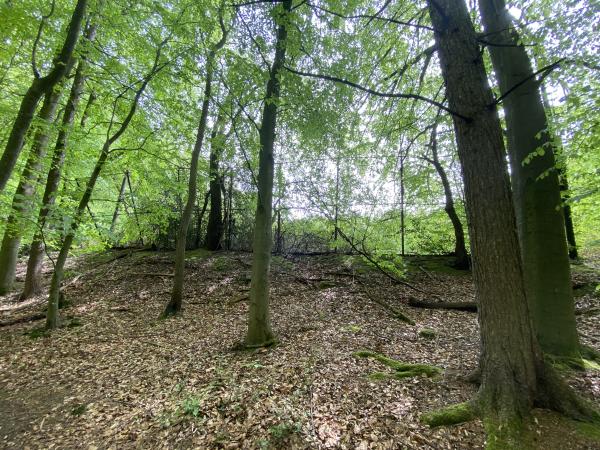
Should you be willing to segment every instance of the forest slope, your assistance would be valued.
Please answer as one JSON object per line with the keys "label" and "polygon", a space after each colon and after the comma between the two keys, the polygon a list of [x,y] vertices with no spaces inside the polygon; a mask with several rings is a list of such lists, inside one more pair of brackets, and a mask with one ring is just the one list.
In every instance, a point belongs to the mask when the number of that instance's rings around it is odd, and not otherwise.
{"label": "forest slope", "polygon": [[[273,327],[281,343],[274,348],[249,351],[236,350],[245,333],[251,254],[190,252],[187,259],[183,314],[167,320],[158,320],[172,285],[172,254],[122,251],[73,258],[65,285],[66,304],[62,311],[66,326],[48,336],[39,330],[45,295],[18,305],[14,296],[0,297],[0,447],[5,448],[411,448],[481,448],[485,437],[480,422],[432,430],[418,422],[420,413],[470,398],[477,388],[459,378],[476,368],[479,341],[476,315],[468,312],[421,309],[406,306],[410,297],[429,301],[436,295],[450,301],[473,300],[471,275],[448,268],[443,257],[412,258],[407,280],[428,295],[395,283],[351,257],[334,255],[316,257],[274,258],[272,292]],[[599,281],[596,270],[577,265],[574,276],[579,308],[589,313],[578,316],[582,342],[600,351],[600,331],[595,311],[600,301],[593,289]],[[538,412],[540,448],[599,448],[599,436],[576,434],[575,427],[549,413]],[[377,371],[392,375],[393,371],[374,358],[358,358],[353,353],[366,349],[404,362],[429,364],[445,369],[441,376],[398,379],[368,377]],[[600,402],[600,370],[571,373],[569,382],[593,401]],[[400,309],[416,321],[416,326],[403,323],[373,298]]]}

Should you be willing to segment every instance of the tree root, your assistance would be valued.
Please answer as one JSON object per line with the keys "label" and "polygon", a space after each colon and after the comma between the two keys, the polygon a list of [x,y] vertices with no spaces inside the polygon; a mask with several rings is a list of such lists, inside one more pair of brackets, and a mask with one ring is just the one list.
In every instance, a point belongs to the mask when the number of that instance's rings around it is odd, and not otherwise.
{"label": "tree root", "polygon": [[370,375],[369,378],[380,380],[383,379],[400,379],[424,375],[430,378],[439,376],[443,370],[436,366],[425,364],[416,364],[406,363],[392,359],[378,353],[366,350],[362,350],[353,353],[353,356],[359,358],[372,358],[394,370],[391,372],[376,372]]}

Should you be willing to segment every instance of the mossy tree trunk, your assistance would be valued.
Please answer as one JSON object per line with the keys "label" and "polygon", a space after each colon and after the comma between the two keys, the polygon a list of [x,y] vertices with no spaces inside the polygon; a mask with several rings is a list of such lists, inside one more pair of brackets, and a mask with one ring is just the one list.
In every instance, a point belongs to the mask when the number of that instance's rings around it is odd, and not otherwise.
{"label": "mossy tree trunk", "polygon": [[[24,288],[19,299],[24,300],[41,292],[42,280],[42,268],[45,250],[43,234],[46,222],[54,203],[60,182],[62,169],[64,162],[70,133],[81,96],[83,91],[86,78],[86,63],[85,54],[79,60],[66,106],[63,115],[47,177],[40,210],[38,216],[35,233],[31,244]],[[97,27],[94,23],[87,27],[84,39],[91,43],[95,38]]]}
{"label": "mossy tree trunk", "polygon": [[459,269],[468,269],[470,264],[465,242],[465,237],[463,227],[455,207],[452,190],[445,170],[439,160],[437,148],[437,125],[434,125],[431,136],[430,145],[432,153],[432,158],[423,158],[427,161],[435,168],[442,183],[445,196],[445,210],[452,223],[455,237],[455,248],[454,252],[455,258],[454,266]]}
{"label": "mossy tree trunk", "polygon": [[[500,123],[478,45],[476,35],[464,0],[429,0],[428,7],[432,22],[450,109],[469,119],[453,116],[453,120],[464,181],[466,203],[473,260],[473,273],[476,291],[481,339],[480,365],[482,382],[477,397],[465,407],[469,414],[458,414],[463,420],[477,414],[483,418],[488,436],[488,448],[526,448],[524,422],[534,405],[554,409],[580,419],[594,417],[596,413],[568,388],[545,363],[531,323],[525,291],[516,225]],[[434,424],[441,413],[428,416],[428,422]]]}
{"label": "mossy tree trunk", "polygon": [[46,151],[51,132],[50,128],[59,102],[61,90],[56,88],[46,95],[38,116],[40,122],[35,134],[32,146],[18,185],[14,195],[10,214],[7,220],[4,235],[0,249],[0,295],[4,295],[11,290],[14,282],[19,248],[23,229],[22,225],[24,216],[28,213],[33,205],[33,198],[35,194],[36,183]]}
{"label": "mossy tree trunk", "polygon": [[211,149],[209,163],[209,182],[210,208],[206,234],[206,248],[209,250],[218,250],[222,248],[222,242],[224,226],[223,221],[222,192],[222,185],[223,181],[220,172],[219,165],[224,143],[223,140],[222,129],[224,116],[220,115],[217,119],[211,137]]}
{"label": "mossy tree trunk", "polygon": [[35,66],[35,61],[32,61],[34,68],[34,78],[23,98],[18,112],[14,122],[3,154],[0,160],[0,193],[4,189],[11,175],[23,146],[25,137],[33,119],[39,100],[46,94],[50,95],[55,86],[66,75],[69,63],[76,45],[87,5],[87,0],[78,0],[72,15],[61,51],[54,60],[50,71],[45,77],[40,77]]}
{"label": "mossy tree trunk", "polygon": [[46,321],[46,329],[56,329],[59,325],[59,300],[60,288],[64,274],[64,267],[77,230],[91,198],[97,180],[109,156],[111,147],[122,135],[128,127],[136,111],[139,101],[149,82],[163,66],[159,64],[162,48],[167,43],[166,39],[158,47],[152,69],[142,81],[131,101],[128,112],[114,133],[110,133],[115,120],[114,113],[108,127],[107,138],[104,143],[90,177],[87,181],[84,192],[75,212],[73,219],[64,239],[58,256],[55,262],[49,294]]}
{"label": "mossy tree trunk", "polygon": [[167,304],[163,313],[163,318],[179,313],[182,307],[182,302],[185,268],[185,254],[188,228],[191,220],[196,199],[198,166],[198,161],[205,134],[212,91],[212,81],[215,68],[215,60],[217,52],[226,44],[227,33],[221,17],[220,22],[222,34],[221,40],[210,49],[206,62],[206,75],[202,106],[195,143],[192,153],[188,185],[188,196],[183,211],[177,234],[176,243],[174,282],[170,300]]}
{"label": "mossy tree trunk", "polygon": [[[501,92],[507,94],[503,99],[507,127],[508,149],[510,159],[514,202],[525,277],[527,297],[537,336],[543,350],[555,356],[571,358],[579,358],[579,341],[576,326],[565,225],[561,202],[559,177],[555,167],[555,151],[541,97],[529,58],[506,8],[504,0],[479,0],[480,11],[486,34],[486,40],[492,44],[488,47]],[[538,156],[531,157],[536,151]]]}
{"label": "mossy tree trunk", "polygon": [[[284,0],[281,5],[282,9],[278,15],[278,26],[275,47],[275,55],[267,85],[261,125],[259,135],[260,139],[259,168],[257,181],[258,191],[253,242],[253,255],[248,328],[245,344],[250,347],[258,347],[272,344],[275,338],[271,328],[269,306],[269,273],[273,241],[272,236],[272,206],[274,175],[274,148],[277,113],[277,108],[280,96],[280,79],[285,60],[287,32],[287,24],[291,10],[292,0]],[[278,4],[275,8],[281,8]]]}

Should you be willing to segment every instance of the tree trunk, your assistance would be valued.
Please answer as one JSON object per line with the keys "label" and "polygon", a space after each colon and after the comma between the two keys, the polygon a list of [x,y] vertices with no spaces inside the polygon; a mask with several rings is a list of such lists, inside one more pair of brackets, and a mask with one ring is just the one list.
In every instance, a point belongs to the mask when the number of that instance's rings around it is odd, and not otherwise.
{"label": "tree trunk", "polygon": [[[557,165],[558,174],[560,185],[561,198],[563,203],[563,212],[567,242],[568,246],[569,256],[571,260],[578,260],[578,252],[571,208],[569,201],[570,195],[566,164],[564,161]],[[541,84],[542,99],[544,108],[548,115],[549,122],[552,126],[549,128],[554,135],[558,136],[552,122],[554,122],[554,114],[553,109],[548,99],[547,93],[544,84]],[[563,149],[561,145],[555,148],[556,152],[556,159],[560,158]]]}
{"label": "tree trunk", "polygon": [[127,181],[127,173],[125,173],[123,177],[118,196],[110,227],[110,233],[112,236],[119,214],[119,209],[120,205],[124,200],[125,192]]}
{"label": "tree trunk", "polygon": [[[24,288],[19,299],[24,300],[41,292],[42,280],[42,270],[45,248],[43,231],[48,216],[54,203],[60,182],[62,167],[64,163],[69,136],[73,123],[78,104],[83,90],[86,77],[86,60],[83,56],[79,61],[63,116],[46,181],[42,202],[37,221],[36,230],[31,245]],[[85,39],[91,43],[95,38],[97,25],[90,25],[86,31]]]}
{"label": "tree trunk", "polygon": [[221,20],[221,26],[222,36],[219,42],[211,49],[207,58],[206,67],[206,76],[202,107],[199,122],[195,144],[192,153],[188,186],[188,197],[182,215],[178,230],[176,242],[175,267],[174,282],[170,300],[163,313],[163,317],[166,317],[177,314],[181,310],[185,267],[185,253],[188,227],[191,219],[196,198],[198,165],[199,156],[202,146],[205,133],[212,88],[212,81],[214,69],[215,58],[218,51],[225,44],[227,33]]}
{"label": "tree trunk", "polygon": [[108,157],[110,152],[111,147],[122,135],[128,127],[136,111],[139,100],[151,79],[152,79],[159,69],[159,62],[162,48],[166,41],[163,41],[158,48],[152,69],[149,73],[142,81],[140,86],[135,93],[134,97],[131,101],[128,113],[120,124],[119,128],[112,135],[108,136],[114,122],[110,123],[106,141],[104,143],[91,175],[86,184],[85,190],[79,203],[68,231],[63,242],[57,259],[54,265],[54,268],[49,295],[46,322],[46,329],[56,329],[59,325],[59,313],[58,315],[60,287],[63,277],[65,264],[78,227],[85,211],[88,206],[94,187]]}
{"label": "tree trunk", "polygon": [[11,175],[23,146],[24,140],[33,118],[39,101],[44,94],[51,94],[54,87],[65,75],[79,35],[82,21],[84,17],[87,4],[87,0],[78,0],[70,21],[66,37],[61,51],[53,63],[52,69],[46,76],[41,78],[36,74],[31,85],[25,94],[14,122],[3,154],[0,160],[0,192],[3,191]]}
{"label": "tree trunk", "polygon": [[292,4],[292,0],[282,0],[283,11],[278,15],[281,21],[278,27],[275,48],[275,55],[267,85],[261,126],[259,134],[260,141],[257,206],[255,216],[255,226],[253,242],[253,256],[248,329],[246,339],[246,345],[250,347],[259,347],[271,344],[276,340],[271,330],[269,308],[269,274],[272,244],[272,206],[274,171],[274,148],[277,112],[277,106],[280,95],[280,73],[283,68],[286,50],[287,28],[286,24],[290,13]]}
{"label": "tree trunk", "polygon": [[[533,404],[554,409],[581,418],[594,413],[576,397],[545,363],[531,324],[525,292],[516,223],[504,150],[504,144],[499,120],[471,20],[464,0],[429,0],[428,7],[433,27],[450,109],[469,120],[454,115],[453,120],[462,169],[473,260],[473,270],[481,338],[480,366],[482,377],[482,384],[475,400],[465,405],[460,418],[471,419],[475,413],[482,416],[488,437],[488,448],[525,448],[523,419],[527,417]],[[452,423],[457,417],[440,422],[435,421],[444,413],[439,413],[423,418],[431,424]]]}
{"label": "tree trunk", "polygon": [[6,223],[5,231],[0,250],[0,295],[4,295],[11,290],[14,282],[19,247],[22,235],[22,227],[23,217],[28,213],[32,206],[35,193],[37,179],[48,144],[50,132],[50,126],[56,112],[61,93],[60,88],[47,93],[38,117],[41,123],[36,131],[33,143],[19,183],[13,198],[11,212]]}
{"label": "tree trunk", "polygon": [[[548,125],[540,93],[529,58],[505,7],[504,0],[479,0],[482,19],[490,46],[489,50],[501,92],[508,93],[503,100],[507,126],[508,148],[510,158],[514,201],[522,255],[527,297],[538,339],[543,350],[555,356],[571,358],[579,358],[579,341],[576,326],[564,217],[562,212],[559,179],[555,166],[554,145],[548,130]],[[530,157],[537,150],[537,156]]]}
{"label": "tree trunk", "polygon": [[209,250],[218,250],[222,248],[222,240],[224,227],[223,224],[223,214],[221,189],[223,181],[219,169],[219,164],[223,146],[221,130],[224,116],[220,115],[215,123],[211,138],[211,148],[209,164],[209,175],[210,179],[209,184],[210,203],[211,205],[209,213],[206,236],[206,248]]}
{"label": "tree trunk", "polygon": [[468,254],[466,248],[463,227],[455,208],[452,191],[445,170],[439,161],[437,149],[437,126],[434,126],[431,136],[431,141],[432,159],[423,158],[435,167],[443,186],[445,197],[445,210],[451,221],[453,227],[455,238],[455,251],[454,249],[455,260],[454,267],[458,269],[468,269],[470,265]]}

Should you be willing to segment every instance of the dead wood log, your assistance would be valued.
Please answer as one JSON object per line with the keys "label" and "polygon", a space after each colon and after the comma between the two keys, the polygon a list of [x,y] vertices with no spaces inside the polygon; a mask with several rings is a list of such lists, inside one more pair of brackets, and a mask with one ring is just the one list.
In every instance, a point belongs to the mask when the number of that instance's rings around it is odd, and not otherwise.
{"label": "dead wood log", "polygon": [[37,313],[33,315],[21,317],[9,320],[1,321],[0,322],[0,327],[4,327],[18,324],[23,323],[33,322],[34,321],[43,319],[47,316],[45,312],[42,313]]}
{"label": "dead wood log", "polygon": [[477,306],[475,302],[456,302],[434,301],[426,301],[420,300],[413,298],[409,298],[409,305],[415,307],[419,308],[432,309],[442,309],[463,311],[470,312],[477,312]]}

